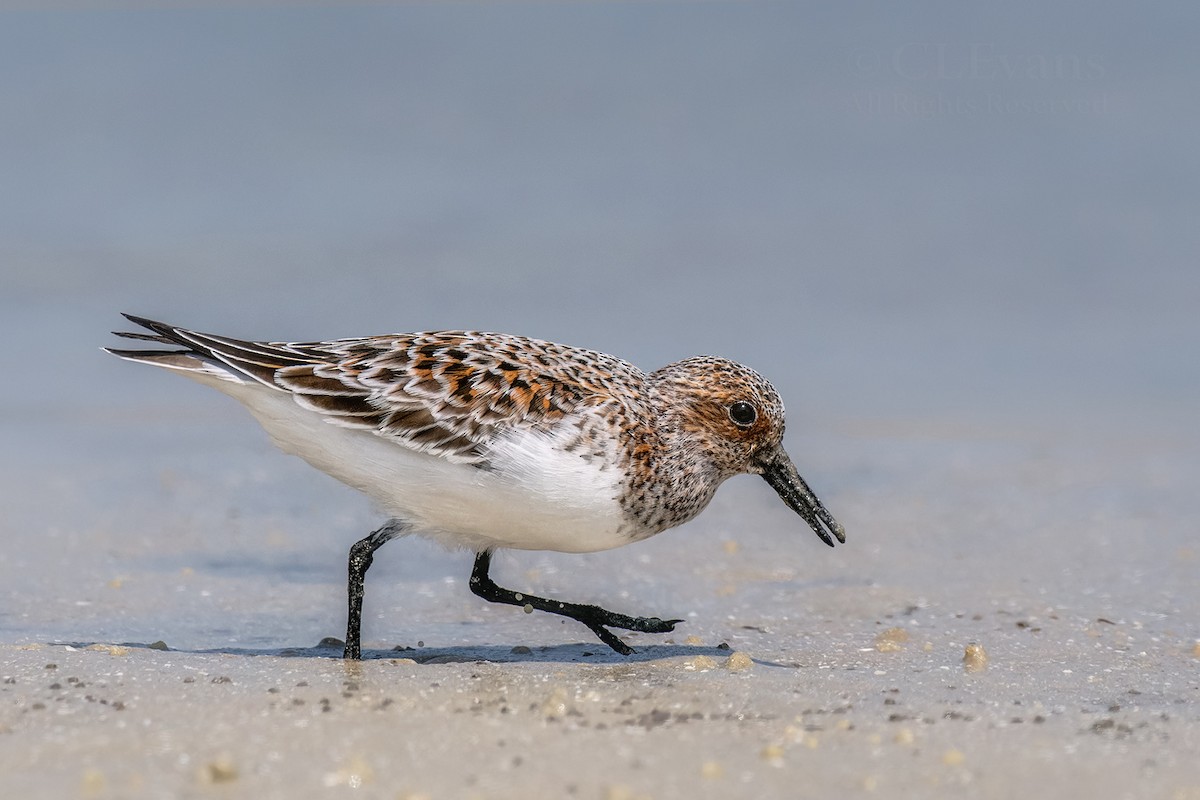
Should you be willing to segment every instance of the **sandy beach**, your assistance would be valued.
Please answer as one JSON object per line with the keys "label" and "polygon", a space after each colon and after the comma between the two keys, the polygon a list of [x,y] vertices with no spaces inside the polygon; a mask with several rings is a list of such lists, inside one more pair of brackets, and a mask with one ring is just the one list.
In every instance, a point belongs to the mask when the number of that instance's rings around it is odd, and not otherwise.
{"label": "sandy beach", "polygon": [[[703,646],[653,646],[628,663],[597,656],[585,664],[585,645],[543,647],[514,656],[500,648],[450,648],[421,655],[421,663],[398,652],[353,665],[300,649],[289,654],[164,652],[144,647],[43,647],[22,651],[6,645],[4,773],[12,796],[236,796],[305,797],[356,789],[384,797],[623,797],[896,795],[1008,797],[1025,792],[1048,797],[1082,790],[1096,797],[1195,797],[1195,691],[1171,691],[1196,671],[1179,649],[1044,668],[1035,657],[989,666],[986,674],[965,674],[946,646],[929,651],[920,642],[883,654],[840,636],[808,638],[821,652],[800,662],[777,662]],[[1105,633],[1064,623],[1062,633],[1097,643]],[[985,636],[1002,653],[1013,643],[992,622]],[[1081,693],[1087,700],[1067,706],[1042,701]],[[1154,684],[1138,674],[1146,664]]]}
{"label": "sandy beach", "polygon": [[[6,575],[6,585],[26,587],[5,617],[19,632],[3,645],[0,765],[12,796],[98,797],[311,796],[352,788],[383,797],[601,797],[900,795],[1010,797],[1016,794],[1188,798],[1200,794],[1200,659],[1194,579],[1198,556],[1185,528],[1062,504],[1063,495],[1095,495],[1132,463],[1128,454],[1088,448],[1086,463],[1065,445],[1007,443],[999,448],[959,434],[909,442],[912,456],[890,474],[856,480],[856,465],[886,440],[878,428],[828,459],[829,504],[847,521],[848,546],[828,551],[755,480],[733,480],[702,519],[636,547],[593,556],[504,555],[496,572],[508,584],[645,613],[675,614],[686,619],[674,635],[628,635],[638,654],[618,657],[573,623],[481,602],[465,589],[469,558],[409,539],[389,544],[369,578],[364,662],[342,663],[337,646],[316,646],[343,624],[342,558],[319,515],[257,508],[253,497],[286,498],[290,484],[312,508],[355,505],[354,494],[259,443],[239,471],[165,475],[163,499],[132,498],[120,533],[103,523],[50,533],[55,551],[92,556],[63,559],[60,569]],[[980,482],[1011,467],[1014,457],[1025,471],[990,503],[978,501]],[[186,525],[164,510],[184,497],[213,499]],[[1134,496],[1170,490],[1150,475],[1121,485]],[[1163,445],[1139,459],[1170,467],[1173,448]],[[1065,474],[1076,476],[1056,494],[1037,490]],[[1003,492],[1025,498],[1019,514]],[[47,555],[28,545],[28,562]],[[836,442],[837,430],[814,440]]]}

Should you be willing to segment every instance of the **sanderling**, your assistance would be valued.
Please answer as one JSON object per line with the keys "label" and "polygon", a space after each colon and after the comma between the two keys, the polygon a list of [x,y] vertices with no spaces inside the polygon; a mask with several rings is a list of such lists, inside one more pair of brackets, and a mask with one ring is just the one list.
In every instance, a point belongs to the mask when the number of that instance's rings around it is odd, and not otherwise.
{"label": "sanderling", "polygon": [[803,480],[782,446],[785,410],[775,389],[758,372],[716,356],[688,358],[648,374],[611,355],[518,336],[462,331],[416,333],[298,343],[247,341],[202,333],[130,315],[125,317],[150,332],[115,332],[121,337],[168,345],[171,349],[105,349],[123,358],[177,370],[240,400],[257,419],[277,446],[373,498],[392,518],[349,549],[348,614],[344,658],[359,659],[364,577],[379,546],[400,535],[417,534],[476,552],[469,587],[483,599],[577,619],[617,653],[634,652],[608,628],[653,633],[671,632],[680,620],[626,616],[596,606],[556,601],[499,587],[488,575],[493,550],[500,548],[584,552],[605,550],[641,540],[692,519],[704,509],[723,480],[740,473],[759,474],[826,544],[845,541],[844,531]]}

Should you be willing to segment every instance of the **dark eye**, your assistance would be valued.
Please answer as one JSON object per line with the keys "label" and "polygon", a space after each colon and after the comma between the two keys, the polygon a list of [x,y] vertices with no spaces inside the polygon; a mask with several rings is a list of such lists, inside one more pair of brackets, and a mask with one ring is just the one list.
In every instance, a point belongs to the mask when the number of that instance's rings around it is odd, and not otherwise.
{"label": "dark eye", "polygon": [[757,418],[757,412],[754,406],[750,403],[743,401],[737,401],[731,405],[728,412],[731,420],[734,424],[740,427],[748,427],[753,425]]}

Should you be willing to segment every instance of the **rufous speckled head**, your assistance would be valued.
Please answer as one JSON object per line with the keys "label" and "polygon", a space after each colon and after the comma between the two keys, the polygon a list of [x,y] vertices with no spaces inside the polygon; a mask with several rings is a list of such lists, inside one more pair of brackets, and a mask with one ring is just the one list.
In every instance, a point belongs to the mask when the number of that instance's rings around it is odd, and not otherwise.
{"label": "rufous speckled head", "polygon": [[683,437],[694,442],[697,457],[704,458],[721,478],[744,473],[761,475],[788,506],[805,519],[822,540],[832,547],[834,537],[844,543],[844,530],[801,478],[782,445],[785,423],[784,406],[778,393],[767,380],[753,369],[724,358],[701,356],[687,359],[661,368],[648,377],[660,394],[662,405]]}

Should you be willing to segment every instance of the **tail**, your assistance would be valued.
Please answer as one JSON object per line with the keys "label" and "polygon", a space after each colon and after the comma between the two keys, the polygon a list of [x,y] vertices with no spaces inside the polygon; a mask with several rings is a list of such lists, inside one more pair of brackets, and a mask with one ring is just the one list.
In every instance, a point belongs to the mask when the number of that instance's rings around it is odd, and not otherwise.
{"label": "tail", "polygon": [[256,382],[278,390],[283,390],[275,381],[275,371],[287,366],[317,363],[326,360],[310,347],[301,352],[276,343],[246,341],[197,332],[125,313],[124,318],[151,332],[113,331],[118,337],[174,347],[170,349],[137,349],[101,348],[107,352],[127,360],[147,363],[192,374],[191,376],[202,380],[206,377],[239,383]]}

